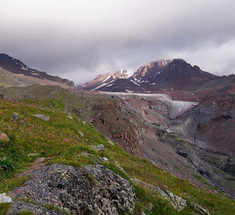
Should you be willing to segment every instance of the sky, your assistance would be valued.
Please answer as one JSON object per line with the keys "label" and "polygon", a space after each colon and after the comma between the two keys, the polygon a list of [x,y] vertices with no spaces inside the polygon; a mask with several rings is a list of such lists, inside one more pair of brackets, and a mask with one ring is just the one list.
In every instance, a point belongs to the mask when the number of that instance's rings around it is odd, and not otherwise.
{"label": "sky", "polygon": [[198,65],[202,70],[219,75],[235,74],[235,0],[229,0],[19,0],[0,0],[0,53],[5,53],[22,61],[30,67],[55,75],[74,80],[76,84],[81,84],[94,78],[100,74],[126,69],[132,73],[140,66],[159,59],[183,58],[192,65]]}

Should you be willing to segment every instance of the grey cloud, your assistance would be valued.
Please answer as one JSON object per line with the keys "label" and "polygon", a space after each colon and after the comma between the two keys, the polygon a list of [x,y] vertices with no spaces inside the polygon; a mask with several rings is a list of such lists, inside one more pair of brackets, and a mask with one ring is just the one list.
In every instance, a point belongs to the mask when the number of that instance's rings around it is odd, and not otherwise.
{"label": "grey cloud", "polygon": [[135,70],[138,66],[160,58],[184,57],[190,63],[198,65],[207,71],[221,75],[234,73],[234,69],[235,27],[235,14],[233,10],[235,4],[234,0],[180,0],[176,1],[172,0],[127,0],[74,1],[58,0],[56,6],[53,0],[17,1],[18,0],[0,1],[1,5],[0,12],[0,24],[1,28],[0,43],[0,52],[4,52],[17,58],[34,68],[75,80],[79,84],[93,78],[100,73],[106,73],[121,69]]}

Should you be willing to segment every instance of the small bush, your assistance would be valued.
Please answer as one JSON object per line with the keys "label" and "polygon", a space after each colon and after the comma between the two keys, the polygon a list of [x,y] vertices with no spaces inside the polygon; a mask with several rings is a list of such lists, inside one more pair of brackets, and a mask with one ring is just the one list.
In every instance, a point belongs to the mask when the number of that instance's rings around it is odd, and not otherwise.
{"label": "small bush", "polygon": [[0,162],[0,167],[6,172],[7,172],[11,170],[15,169],[15,168],[8,158],[5,156],[4,157]]}

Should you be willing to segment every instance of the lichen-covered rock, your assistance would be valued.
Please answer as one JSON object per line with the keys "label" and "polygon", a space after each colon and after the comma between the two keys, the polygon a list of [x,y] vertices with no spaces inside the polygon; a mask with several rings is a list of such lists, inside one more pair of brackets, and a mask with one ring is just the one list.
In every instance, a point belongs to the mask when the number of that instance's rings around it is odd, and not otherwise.
{"label": "lichen-covered rock", "polygon": [[[66,165],[54,164],[53,165],[42,168],[34,172],[34,176],[32,180],[27,181],[23,187],[17,188],[11,192],[11,196],[13,197],[14,201],[8,215],[15,215],[14,208],[19,208],[19,201],[26,199],[35,206],[51,205],[54,208],[59,208],[58,212],[63,211],[75,214],[108,214],[112,215],[119,214],[120,211],[125,211],[131,214],[133,212],[135,197],[135,193],[132,187],[128,181],[117,175],[102,165],[97,165],[90,167],[84,167],[80,168]],[[24,203],[27,205],[27,210],[31,211],[38,215],[43,213],[36,213],[34,209],[28,208],[28,204]],[[24,208],[23,204],[22,202],[20,208]]]}

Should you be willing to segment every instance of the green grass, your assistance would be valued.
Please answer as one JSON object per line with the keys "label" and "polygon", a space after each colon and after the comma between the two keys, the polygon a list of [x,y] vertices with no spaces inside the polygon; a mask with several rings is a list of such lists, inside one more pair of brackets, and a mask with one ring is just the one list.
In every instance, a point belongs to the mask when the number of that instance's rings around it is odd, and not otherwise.
{"label": "green grass", "polygon": [[175,194],[180,196],[185,199],[197,203],[207,209],[213,214],[234,214],[235,210],[235,201],[223,195],[222,193],[216,194],[209,192],[208,190],[199,188],[191,184],[189,181],[178,178],[167,172],[157,167],[149,162],[149,161],[132,156],[117,146],[116,145],[116,149],[108,152],[109,156],[118,162],[132,178],[136,178],[153,185],[166,187]]}
{"label": "green grass", "polygon": [[[196,187],[189,182],[176,177],[152,164],[152,163],[129,154],[122,148],[116,144],[112,146],[107,139],[92,126],[85,122],[75,115],[71,120],[63,110],[69,107],[65,105],[64,95],[58,95],[58,99],[45,98],[47,99],[28,99],[25,101],[1,101],[0,106],[0,110],[2,114],[0,118],[0,126],[3,132],[7,133],[10,139],[7,143],[0,143],[0,161],[6,156],[10,164],[15,168],[8,171],[0,170],[0,193],[10,191],[14,188],[22,185],[28,178],[17,177],[17,175],[30,167],[37,158],[46,156],[49,158],[48,163],[60,163],[78,166],[98,164],[102,164],[106,166],[116,173],[127,179],[136,178],[150,184],[154,185],[167,187],[167,189],[189,201],[197,203],[209,210],[211,214],[232,215],[235,211],[235,205],[233,200],[225,196],[221,193],[215,194],[203,189]],[[135,210],[137,215],[141,210],[145,210],[147,214],[190,214],[193,210],[188,207],[180,213],[171,208],[167,202],[146,190],[138,186],[134,185],[138,198]],[[32,116],[34,114],[42,114],[50,116],[50,121],[47,122]],[[106,151],[102,152],[94,151],[92,145],[104,144]],[[0,204],[0,214],[5,214],[10,204]],[[15,112],[19,113],[20,118],[19,122],[11,121],[11,115]],[[115,160],[125,169],[126,173],[121,170],[115,164]],[[103,162],[101,158],[104,156],[108,158],[110,162]],[[69,94],[67,98],[67,102],[71,100],[73,96]],[[34,152],[36,156],[28,156]],[[77,106],[83,106],[77,101]],[[79,132],[84,134],[82,138]],[[93,102],[91,97],[90,102]],[[87,105],[89,108],[89,101]]]}
{"label": "green grass", "polygon": [[1,204],[0,205],[0,214],[2,215],[6,214],[9,209],[11,205],[12,204],[7,203],[3,203]]}
{"label": "green grass", "polygon": [[29,211],[22,211],[18,214],[21,215],[34,215],[34,213]]}

